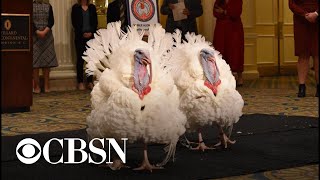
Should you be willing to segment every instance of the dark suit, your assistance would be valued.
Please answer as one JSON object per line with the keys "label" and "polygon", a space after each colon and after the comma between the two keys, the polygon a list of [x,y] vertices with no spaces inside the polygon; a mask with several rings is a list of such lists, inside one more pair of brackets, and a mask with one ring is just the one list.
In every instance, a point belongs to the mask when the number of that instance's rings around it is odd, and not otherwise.
{"label": "dark suit", "polygon": [[196,20],[196,18],[202,15],[203,11],[202,7],[201,0],[184,0],[186,8],[190,11],[190,14],[187,19],[177,22],[174,21],[172,10],[169,7],[169,3],[173,4],[178,3],[178,0],[164,0],[162,5],[161,8],[161,13],[164,15],[168,15],[167,21],[166,24],[166,31],[172,33],[177,28],[181,30],[184,35],[187,32],[194,32],[197,34],[198,32]]}
{"label": "dark suit", "polygon": [[[107,23],[115,22],[120,21],[120,8],[121,0],[116,0],[114,1],[108,5],[107,16]],[[128,27],[128,19],[127,15],[128,7],[126,7],[125,14],[125,20],[123,25],[122,28],[124,31],[126,28],[127,25]],[[125,4],[126,6],[128,5],[126,4]]]}
{"label": "dark suit", "polygon": [[[86,49],[86,45],[87,41],[88,41],[94,37],[93,35],[97,30],[98,22],[97,18],[96,7],[92,4],[89,5],[88,8],[90,19],[90,27],[92,35],[92,37],[87,39],[83,37],[83,34],[89,32],[83,32],[83,21],[82,6],[77,3],[72,7],[72,24],[74,29],[75,35],[75,43],[77,58],[77,79],[78,83],[82,83],[83,81],[83,67],[84,61],[82,57],[84,52]],[[88,82],[92,82],[92,76],[90,76],[87,80]]]}

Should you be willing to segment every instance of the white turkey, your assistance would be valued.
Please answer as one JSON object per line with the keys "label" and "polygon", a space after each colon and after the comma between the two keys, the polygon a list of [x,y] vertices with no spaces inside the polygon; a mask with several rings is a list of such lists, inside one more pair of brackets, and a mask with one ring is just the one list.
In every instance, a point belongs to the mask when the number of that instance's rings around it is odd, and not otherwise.
{"label": "white turkey", "polygon": [[[97,76],[97,81],[91,93],[92,109],[90,114],[87,118],[87,132],[90,139],[98,137],[100,138],[113,137],[119,140],[127,137],[129,142],[136,142],[141,140],[145,144],[143,161],[140,167],[134,170],[146,170],[159,169],[168,162],[170,158],[174,156],[177,141],[181,135],[185,133],[186,117],[179,108],[179,92],[170,74],[163,69],[163,64],[169,57],[173,44],[173,40],[171,34],[166,34],[164,29],[158,24],[150,27],[148,43],[142,40],[143,32],[139,32],[136,27],[128,27],[128,32],[125,33],[120,30],[120,22],[107,24],[107,29],[101,29],[97,31],[94,38],[87,43],[88,47],[84,55],[84,60],[87,62],[86,69],[87,74]],[[150,164],[147,155],[147,143],[159,143],[168,144],[167,155],[165,159],[156,166]]]}
{"label": "white turkey", "polygon": [[229,142],[234,145],[235,141],[231,141],[225,133],[223,129],[228,128],[232,129],[232,125],[237,122],[242,114],[242,109],[244,105],[244,102],[241,96],[236,89],[236,82],[228,64],[222,58],[219,52],[214,49],[209,42],[206,42],[204,36],[187,33],[186,36],[187,42],[181,43],[181,33],[178,29],[173,36],[175,40],[175,48],[172,54],[172,58],[167,62],[166,67],[170,70],[181,95],[180,100],[180,108],[187,114],[187,131],[190,132],[198,131],[199,140],[196,147],[190,149],[204,150],[207,149],[213,149],[215,148],[206,146],[202,139],[201,128],[206,125],[215,125],[219,128],[220,141],[217,145],[221,145],[226,149]]}

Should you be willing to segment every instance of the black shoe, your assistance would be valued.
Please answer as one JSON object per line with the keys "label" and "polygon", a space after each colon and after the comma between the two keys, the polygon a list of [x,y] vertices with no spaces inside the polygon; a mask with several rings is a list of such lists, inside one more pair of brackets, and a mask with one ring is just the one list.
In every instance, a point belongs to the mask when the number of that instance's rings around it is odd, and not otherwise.
{"label": "black shoe", "polygon": [[306,88],[305,84],[300,84],[299,86],[298,97],[305,97],[306,95]]}
{"label": "black shoe", "polygon": [[319,83],[317,86],[315,97],[318,97],[319,91]]}

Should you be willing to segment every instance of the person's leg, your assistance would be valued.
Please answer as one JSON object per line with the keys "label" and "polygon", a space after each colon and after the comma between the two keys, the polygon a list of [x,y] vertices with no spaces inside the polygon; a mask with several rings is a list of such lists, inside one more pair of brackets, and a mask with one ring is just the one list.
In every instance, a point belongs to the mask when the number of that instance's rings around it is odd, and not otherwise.
{"label": "person's leg", "polygon": [[300,55],[298,61],[297,66],[298,76],[299,86],[298,97],[305,97],[306,95],[306,88],[305,84],[307,77],[309,69],[309,56],[305,55]]}
{"label": "person's leg", "polygon": [[36,93],[40,93],[41,91],[39,84],[39,68],[34,68],[33,71],[33,92]]}
{"label": "person's leg", "polygon": [[80,90],[84,90],[85,88],[83,82],[83,66],[84,60],[82,58],[82,41],[80,39],[76,39],[78,40],[75,40],[75,44],[77,57],[76,70],[77,68],[77,77],[78,87]]}
{"label": "person's leg", "polygon": [[92,75],[87,77],[88,87],[91,91],[92,90],[94,85],[93,84],[93,76]]}
{"label": "person's leg", "polygon": [[317,85],[317,88],[315,96],[318,97],[319,91],[319,73],[318,75],[319,71],[319,58],[318,56],[314,56],[313,59],[313,65],[315,73],[315,77]]}
{"label": "person's leg", "polygon": [[240,87],[243,85],[243,81],[242,72],[237,72],[237,86]]}
{"label": "person's leg", "polygon": [[44,88],[45,90],[43,91],[48,92],[50,92],[49,79],[50,68],[43,68],[42,71],[43,69],[44,83]]}
{"label": "person's leg", "polygon": [[[92,90],[94,85],[93,84],[93,76],[92,75],[90,76],[86,76],[87,87],[91,90]],[[87,42],[91,39],[84,39],[83,47],[82,51],[82,55],[86,50],[86,46]],[[84,59],[83,61],[82,67],[83,69]]]}

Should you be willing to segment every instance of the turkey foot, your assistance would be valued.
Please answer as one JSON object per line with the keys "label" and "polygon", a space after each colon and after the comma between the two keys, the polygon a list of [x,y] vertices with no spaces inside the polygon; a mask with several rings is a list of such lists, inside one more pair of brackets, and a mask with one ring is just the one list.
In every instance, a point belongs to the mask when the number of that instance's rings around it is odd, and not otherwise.
{"label": "turkey foot", "polygon": [[222,135],[220,135],[220,142],[218,142],[218,143],[214,145],[216,147],[221,145],[222,146],[225,148],[229,147],[228,146],[228,144],[235,144],[236,142],[234,139],[233,141],[228,138],[225,133],[222,133]]}
{"label": "turkey foot", "polygon": [[[191,144],[199,144],[199,142],[193,142],[189,141],[185,135],[184,134],[184,139],[181,139],[180,141],[181,145],[188,148],[188,149],[192,148]],[[167,152],[166,149],[165,151]]]}
{"label": "turkey foot", "polygon": [[220,146],[224,147],[226,149],[228,146],[228,144],[234,144],[236,143],[235,139],[234,141],[230,140],[230,139],[224,132],[221,126],[219,124],[218,127],[220,130],[220,142],[219,142],[215,145],[214,145],[215,147]]}
{"label": "turkey foot", "polygon": [[144,155],[144,159],[140,167],[132,169],[135,170],[147,170],[151,172],[155,169],[164,169],[164,168],[160,166],[160,167],[155,166],[150,164],[149,159],[148,161],[147,148],[145,144]]}
{"label": "turkey foot", "polygon": [[122,162],[120,159],[115,159],[117,160],[114,160],[112,164],[105,164],[98,166],[104,168],[110,167],[109,168],[115,171],[116,170],[120,170],[122,168],[129,168],[131,167],[127,166],[123,163]]}
{"label": "turkey foot", "polygon": [[[199,142],[198,144],[197,142],[198,146],[193,148],[194,147],[189,148],[192,150],[200,150],[204,152],[206,150],[216,149],[211,147],[206,146],[204,142],[202,136],[201,131],[199,128],[199,132],[198,134],[199,138]],[[191,143],[193,142],[189,142],[189,144]]]}
{"label": "turkey foot", "polygon": [[199,142],[198,146],[193,148],[189,148],[192,150],[200,150],[204,152],[205,150],[209,150],[216,149],[211,147],[206,146],[204,142],[202,141],[203,142]]}

